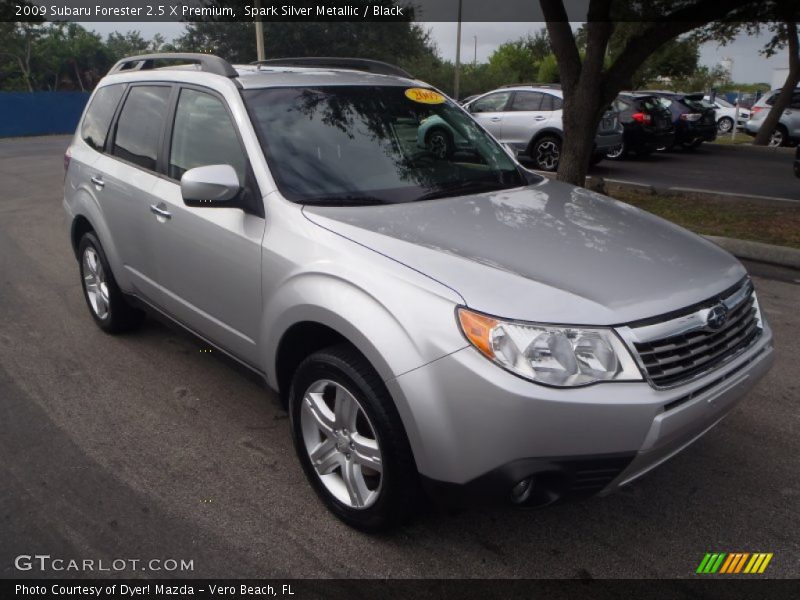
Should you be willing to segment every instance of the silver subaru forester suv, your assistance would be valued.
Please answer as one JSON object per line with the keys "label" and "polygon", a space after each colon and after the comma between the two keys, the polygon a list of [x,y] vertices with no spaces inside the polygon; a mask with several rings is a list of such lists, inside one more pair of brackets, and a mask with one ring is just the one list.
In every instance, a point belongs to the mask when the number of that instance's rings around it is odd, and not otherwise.
{"label": "silver subaru forester suv", "polygon": [[[525,171],[470,115],[435,89],[388,64],[350,59],[284,59],[237,67],[211,55],[143,55],[121,60],[95,90],[67,153],[64,203],[86,301],[95,323],[111,334],[139,325],[145,309],[176,322],[260,375],[286,402],[298,458],[312,486],[332,512],[352,526],[371,531],[406,518],[425,494],[446,503],[501,502],[528,507],[615,490],[676,454],[718,423],[768,369],[773,359],[772,336],[744,267],[729,254],[701,238],[652,215],[609,198]],[[451,154],[442,154],[420,142],[419,126],[432,116],[444,121],[466,141]]]}

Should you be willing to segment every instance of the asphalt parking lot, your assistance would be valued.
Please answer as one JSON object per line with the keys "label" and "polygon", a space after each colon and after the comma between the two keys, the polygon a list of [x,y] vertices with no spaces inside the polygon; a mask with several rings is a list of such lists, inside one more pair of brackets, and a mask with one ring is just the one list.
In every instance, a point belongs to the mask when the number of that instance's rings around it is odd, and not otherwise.
{"label": "asphalt parking lot", "polygon": [[632,156],[620,161],[605,160],[592,168],[589,174],[611,180],[651,185],[658,189],[665,189],[720,192],[736,195],[748,195],[778,198],[800,202],[800,180],[795,176],[792,168],[794,153],[793,148],[764,148],[748,146],[735,146],[705,143],[693,150],[676,149],[669,152],[658,152],[643,158]]}
{"label": "asphalt parking lot", "polygon": [[193,560],[194,571],[172,575],[207,577],[581,577],[692,577],[706,551],[773,552],[766,576],[800,577],[800,470],[800,372],[797,367],[800,350],[800,274],[756,268],[754,280],[768,318],[775,330],[776,362],[774,369],[722,424],[682,454],[616,495],[526,512],[503,509],[486,509],[447,514],[430,511],[396,532],[369,537],[347,528],[327,513],[305,481],[293,452],[285,413],[260,382],[204,348],[201,342],[151,320],[140,332],[122,337],[107,337],[91,321],[80,290],[77,264],[69,246],[61,204],[63,137],[0,141],[0,396],[0,577],[30,576],[13,568],[14,556],[35,553],[67,558],[169,558]]}

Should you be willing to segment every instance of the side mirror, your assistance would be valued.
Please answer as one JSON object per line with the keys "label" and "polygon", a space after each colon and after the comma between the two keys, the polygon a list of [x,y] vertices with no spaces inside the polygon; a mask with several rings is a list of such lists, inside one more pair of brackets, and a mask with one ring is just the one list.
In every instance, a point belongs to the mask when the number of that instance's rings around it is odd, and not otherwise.
{"label": "side mirror", "polygon": [[233,167],[225,164],[198,167],[187,170],[183,175],[180,182],[181,192],[184,202],[190,206],[232,206],[231,200],[235,199],[241,189],[239,179]]}

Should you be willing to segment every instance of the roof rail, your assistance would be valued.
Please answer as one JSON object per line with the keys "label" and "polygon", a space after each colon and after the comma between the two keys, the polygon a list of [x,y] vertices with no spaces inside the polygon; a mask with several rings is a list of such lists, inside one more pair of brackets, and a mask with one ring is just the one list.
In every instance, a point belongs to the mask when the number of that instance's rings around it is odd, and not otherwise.
{"label": "roof rail", "polygon": [[387,75],[413,79],[414,77],[402,68],[385,62],[375,60],[358,58],[324,57],[297,57],[293,58],[279,58],[255,61],[250,64],[259,66],[292,67],[318,67],[348,69],[363,71],[376,74]]}
{"label": "roof rail", "polygon": [[517,87],[534,87],[550,89],[561,89],[561,85],[557,83],[538,83],[535,82],[531,83],[524,83],[508,84],[500,86],[498,89]]}
{"label": "roof rail", "polygon": [[230,78],[239,77],[237,71],[225,60],[215,55],[199,53],[154,53],[127,57],[120,60],[110,69],[109,74],[128,71],[153,69],[155,61],[179,61],[199,64],[201,71],[207,72]]}

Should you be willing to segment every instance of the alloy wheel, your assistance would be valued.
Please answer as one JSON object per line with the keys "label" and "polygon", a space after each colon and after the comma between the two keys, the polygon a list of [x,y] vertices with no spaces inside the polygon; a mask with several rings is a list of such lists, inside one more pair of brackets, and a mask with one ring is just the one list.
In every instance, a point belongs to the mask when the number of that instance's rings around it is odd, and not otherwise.
{"label": "alloy wheel", "polygon": [[354,395],[339,383],[324,379],[310,385],[303,396],[300,418],[304,445],[316,474],[327,490],[341,503],[351,508],[360,509],[368,508],[377,500],[381,490],[383,478],[383,466],[380,446],[374,428],[362,407]]}
{"label": "alloy wheel", "polygon": [[556,170],[560,155],[560,150],[558,146],[554,141],[547,140],[536,145],[536,154],[535,159],[538,166],[546,170]]}
{"label": "alloy wheel", "polygon": [[782,129],[776,129],[772,134],[769,141],[769,146],[774,147],[782,146],[784,142],[784,135]]}
{"label": "alloy wheel", "polygon": [[623,142],[617,145],[610,148],[606,154],[606,157],[610,159],[617,159],[623,156],[625,152],[625,147]]}
{"label": "alloy wheel", "polygon": [[733,121],[729,118],[726,117],[719,120],[718,125],[718,133],[729,133],[733,126]]}
{"label": "alloy wheel", "polygon": [[102,264],[96,251],[93,247],[87,246],[84,251],[82,259],[83,265],[83,278],[84,288],[91,307],[95,315],[102,320],[107,318],[109,314],[109,291],[106,276]]}

